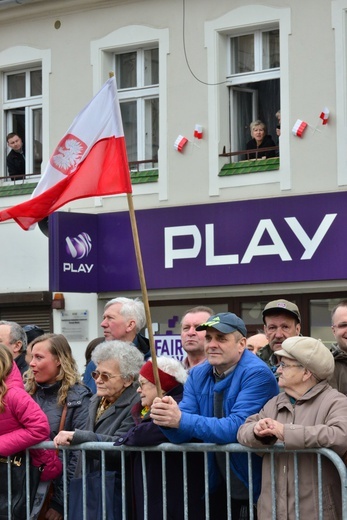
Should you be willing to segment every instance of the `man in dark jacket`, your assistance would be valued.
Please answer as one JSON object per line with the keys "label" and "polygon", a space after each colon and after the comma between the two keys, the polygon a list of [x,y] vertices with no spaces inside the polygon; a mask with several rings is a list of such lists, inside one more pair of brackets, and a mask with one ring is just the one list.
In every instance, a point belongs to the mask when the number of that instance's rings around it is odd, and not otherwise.
{"label": "man in dark jacket", "polygon": [[[143,302],[139,299],[131,299],[124,297],[117,297],[107,302],[104,308],[103,320],[100,325],[104,330],[104,335],[105,341],[119,340],[133,343],[136,348],[144,355],[146,361],[150,356],[150,351],[149,340],[139,332],[145,327],[146,323],[145,311]],[[91,361],[87,364],[85,372],[89,374],[96,369],[94,362]],[[95,393],[96,387],[90,389]]]}
{"label": "man in dark jacket", "polygon": [[7,135],[7,145],[12,149],[7,156],[7,164],[8,172],[10,176],[11,180],[23,180],[25,177],[25,163],[24,146],[21,138],[17,134],[12,132]]}
{"label": "man in dark jacket", "polygon": [[331,318],[332,316],[332,329],[336,342],[330,349],[333,355],[335,363],[335,368],[333,376],[329,382],[332,387],[337,389],[338,391],[347,395],[347,300],[343,300],[336,305],[332,311]]}
{"label": "man in dark jacket", "polygon": [[301,316],[298,308],[296,304],[284,299],[279,299],[267,303],[262,313],[264,325],[264,331],[269,343],[257,352],[257,356],[267,363],[271,370],[275,373],[277,369],[278,361],[276,355],[276,351],[281,349],[283,341],[287,338],[300,335],[301,327]]}
{"label": "man in dark jacket", "polygon": [[14,359],[22,375],[27,371],[29,367],[25,359],[27,344],[27,337],[25,332],[19,324],[15,322],[2,320],[0,323],[0,343],[4,344],[11,350]]}

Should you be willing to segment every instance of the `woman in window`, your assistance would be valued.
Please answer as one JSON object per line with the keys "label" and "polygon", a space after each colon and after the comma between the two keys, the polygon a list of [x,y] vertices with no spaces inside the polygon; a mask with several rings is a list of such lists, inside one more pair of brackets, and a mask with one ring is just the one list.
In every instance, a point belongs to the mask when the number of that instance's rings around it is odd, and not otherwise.
{"label": "woman in window", "polygon": [[265,159],[277,156],[276,155],[276,150],[266,151],[261,150],[270,147],[275,147],[276,145],[271,136],[266,134],[266,125],[260,120],[256,120],[251,123],[250,127],[252,139],[247,143],[246,148],[247,150],[251,150],[254,152],[247,154],[247,159]]}

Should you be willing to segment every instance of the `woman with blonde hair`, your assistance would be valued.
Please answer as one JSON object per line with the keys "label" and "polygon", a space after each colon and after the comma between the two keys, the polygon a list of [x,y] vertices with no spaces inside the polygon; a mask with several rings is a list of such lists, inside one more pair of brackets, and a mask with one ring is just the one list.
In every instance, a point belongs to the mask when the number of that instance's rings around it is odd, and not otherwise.
{"label": "woman with blonde hair", "polygon": [[[69,344],[66,338],[60,334],[44,334],[34,340],[31,344],[31,351],[32,357],[26,377],[26,388],[28,392],[46,414],[50,425],[50,437],[52,441],[59,431],[60,427],[66,430],[84,429],[88,415],[89,400],[92,394],[86,386],[81,382],[81,378]],[[50,520],[61,520],[63,516],[63,484],[61,479],[54,482],[54,493],[46,517]],[[69,450],[68,457],[68,480],[74,474],[78,453]],[[60,424],[63,411],[66,406],[66,417],[63,425]]]}

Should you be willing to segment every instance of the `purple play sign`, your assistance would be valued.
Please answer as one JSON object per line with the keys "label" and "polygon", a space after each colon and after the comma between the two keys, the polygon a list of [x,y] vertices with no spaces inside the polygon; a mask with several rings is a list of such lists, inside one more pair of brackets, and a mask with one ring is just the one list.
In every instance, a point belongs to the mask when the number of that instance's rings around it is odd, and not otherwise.
{"label": "purple play sign", "polygon": [[[136,211],[136,216],[147,287],[151,289],[215,286],[340,279],[347,278],[346,251],[343,240],[347,219],[347,193],[342,192],[330,194],[311,195],[166,208]],[[94,215],[59,212],[50,216],[50,287],[51,291],[94,292],[139,290],[140,286],[128,211]]]}

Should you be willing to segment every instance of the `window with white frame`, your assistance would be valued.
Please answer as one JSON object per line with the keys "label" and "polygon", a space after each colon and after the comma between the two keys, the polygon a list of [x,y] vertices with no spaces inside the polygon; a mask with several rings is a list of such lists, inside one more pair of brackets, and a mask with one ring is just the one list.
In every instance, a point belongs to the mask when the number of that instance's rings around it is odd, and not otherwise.
{"label": "window with white frame", "polygon": [[[259,119],[264,122],[267,128],[267,133],[271,135],[277,145],[278,141],[276,134],[276,128],[279,124],[275,114],[280,108],[280,37],[278,27],[267,27],[254,31],[230,36],[229,53],[229,62],[227,80],[229,90],[230,122],[230,140],[229,144],[230,152],[246,149],[246,144],[251,138],[249,126],[251,122]],[[235,161],[241,159],[236,157]]]}
{"label": "window with white frame", "polygon": [[[4,94],[3,105],[6,135],[13,132],[21,138],[24,144],[25,166],[25,174],[40,174],[41,170],[42,156],[42,68],[32,68],[31,69],[11,71],[3,74],[4,84],[3,90]],[[8,154],[11,148],[7,148]]]}
{"label": "window with white frame", "polygon": [[120,105],[127,148],[128,158],[132,169],[144,170],[157,167],[159,142],[159,58],[158,47],[151,48],[139,48],[115,54],[115,62],[116,74]]}

